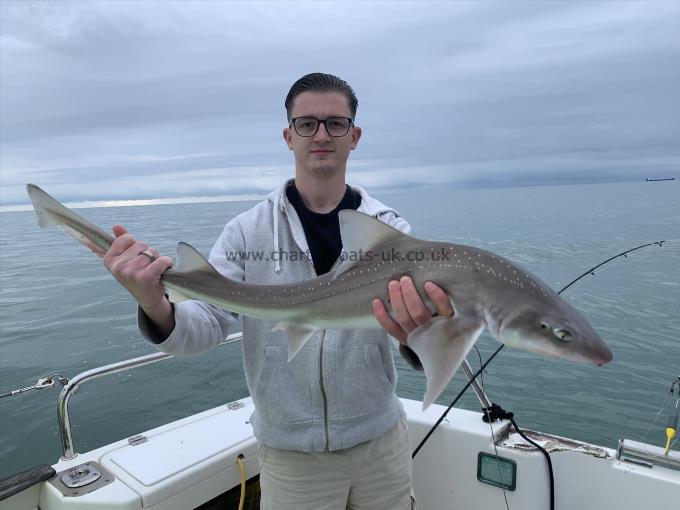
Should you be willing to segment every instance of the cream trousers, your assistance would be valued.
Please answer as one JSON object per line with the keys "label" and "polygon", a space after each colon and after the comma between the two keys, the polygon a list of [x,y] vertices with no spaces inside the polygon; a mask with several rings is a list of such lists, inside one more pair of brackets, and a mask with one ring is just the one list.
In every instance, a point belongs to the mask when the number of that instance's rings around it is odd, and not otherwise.
{"label": "cream trousers", "polygon": [[411,453],[406,418],[402,418],[396,425],[382,436],[348,449],[330,452],[304,452],[276,449],[261,444],[258,451],[261,468],[260,480],[261,492],[261,510],[410,510],[415,508],[411,495]]}

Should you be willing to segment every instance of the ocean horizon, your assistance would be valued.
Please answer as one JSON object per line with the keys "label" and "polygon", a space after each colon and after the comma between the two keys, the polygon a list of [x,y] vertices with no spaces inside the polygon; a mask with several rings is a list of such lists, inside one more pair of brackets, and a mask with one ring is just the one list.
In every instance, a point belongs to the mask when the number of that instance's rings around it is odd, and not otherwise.
{"label": "ocean horizon", "polygon": [[[258,192],[214,195],[194,195],[167,197],[127,198],[114,199],[58,200],[68,207],[74,209],[163,205],[201,203],[240,202],[257,201],[265,199],[270,190]],[[657,182],[643,179],[603,179],[587,182],[581,180],[571,181],[557,181],[553,180],[522,182],[514,182],[497,183],[484,181],[478,182],[467,182],[459,184],[452,182],[444,182],[438,185],[428,184],[416,187],[409,187],[408,191],[416,190],[423,192],[448,188],[454,191],[484,189],[531,188],[542,187],[595,185],[602,184],[616,184],[640,182]],[[16,204],[4,204],[0,200],[0,212],[14,212],[33,211],[32,205],[28,199],[24,202]],[[407,191],[404,187],[397,187],[391,188],[364,186],[371,189],[372,194],[385,195]],[[43,187],[51,195],[49,183]],[[658,180],[674,181],[675,177]],[[358,184],[350,180],[349,184]]]}

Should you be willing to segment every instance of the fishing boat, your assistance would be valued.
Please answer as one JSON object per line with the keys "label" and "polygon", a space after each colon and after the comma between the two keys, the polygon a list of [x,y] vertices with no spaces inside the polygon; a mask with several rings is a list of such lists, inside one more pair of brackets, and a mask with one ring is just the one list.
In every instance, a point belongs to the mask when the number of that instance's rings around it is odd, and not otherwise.
{"label": "fishing boat", "polygon": [[[503,509],[542,510],[550,508],[553,497],[555,509],[615,509],[619,510],[676,509],[680,503],[680,452],[645,443],[620,439],[617,450],[541,432],[514,430],[510,419],[484,422],[485,413],[454,408],[441,420],[448,408],[436,404],[422,412],[422,401],[401,399],[408,419],[413,448],[440,422],[414,459],[414,490],[418,509]],[[39,466],[0,481],[0,510],[72,510],[76,509],[121,510],[259,509],[259,477],[258,444],[249,422],[254,403],[248,396],[89,451],[79,451],[72,438],[68,404],[75,391],[90,380],[173,358],[167,354],[159,352],[82,372],[65,383],[58,400],[58,414],[63,456],[51,466]],[[466,364],[462,366],[483,408],[488,411],[492,405]],[[242,340],[240,332],[226,338],[222,345]],[[551,468],[545,458],[534,445],[541,446],[549,455]]]}

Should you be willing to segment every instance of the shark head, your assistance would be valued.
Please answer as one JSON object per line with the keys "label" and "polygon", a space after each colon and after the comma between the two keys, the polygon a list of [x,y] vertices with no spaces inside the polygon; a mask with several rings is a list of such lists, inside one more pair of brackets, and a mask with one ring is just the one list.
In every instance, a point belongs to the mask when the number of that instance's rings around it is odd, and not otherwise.
{"label": "shark head", "polygon": [[541,300],[522,304],[508,314],[501,323],[499,331],[499,340],[505,344],[546,356],[599,365],[607,363],[613,359],[611,351],[579,311],[555,294],[553,299]]}

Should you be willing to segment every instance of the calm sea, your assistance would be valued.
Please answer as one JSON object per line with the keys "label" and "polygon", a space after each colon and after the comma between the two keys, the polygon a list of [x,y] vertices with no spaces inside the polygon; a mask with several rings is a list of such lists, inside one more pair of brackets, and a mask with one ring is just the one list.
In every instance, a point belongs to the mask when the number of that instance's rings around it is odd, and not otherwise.
{"label": "calm sea", "polygon": [[[612,447],[620,437],[642,439],[667,396],[671,381],[680,374],[680,186],[677,182],[661,182],[472,190],[438,189],[379,195],[408,218],[417,237],[468,244],[488,249],[518,262],[557,289],[602,260],[642,243],[668,239],[663,247],[654,246],[619,259],[568,291],[565,296],[583,311],[614,352],[615,360],[602,368],[546,359],[508,348],[490,365],[483,381],[490,398],[515,414],[519,425]],[[40,230],[33,212],[0,213],[0,394],[35,383],[38,377],[59,373],[69,378],[85,370],[155,351],[136,331],[134,304],[93,255],[58,230]],[[247,395],[241,360],[241,347],[239,342],[198,357],[177,359],[103,378],[84,385],[71,401],[71,418],[76,451],[85,451]],[[105,229],[117,221],[164,253],[172,255],[177,241],[184,240],[207,254],[226,221],[252,206],[253,202],[220,203],[83,209],[80,213]],[[0,477],[40,463],[55,463],[61,454],[56,415],[57,388],[0,399]],[[424,391],[424,378],[397,359],[400,374],[399,395],[420,400]],[[665,410],[648,433],[647,440],[661,445],[667,415]],[[465,382],[459,373],[438,402],[448,404]],[[496,348],[497,343],[486,335],[477,344],[484,359]],[[462,407],[476,410],[480,407],[472,393],[461,400]],[[469,359],[474,367],[480,363],[474,350]]]}

